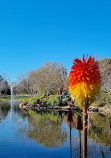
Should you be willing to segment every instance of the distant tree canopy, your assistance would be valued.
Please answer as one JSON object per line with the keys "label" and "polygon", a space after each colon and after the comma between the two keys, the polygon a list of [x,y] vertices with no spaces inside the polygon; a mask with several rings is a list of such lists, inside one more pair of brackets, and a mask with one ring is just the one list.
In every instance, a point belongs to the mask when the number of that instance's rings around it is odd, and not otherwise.
{"label": "distant tree canopy", "polygon": [[0,74],[0,94],[5,94],[10,95],[10,88],[8,83]]}
{"label": "distant tree canopy", "polygon": [[16,87],[16,91],[19,93],[29,93],[42,95],[43,94],[55,94],[59,89],[59,91],[63,89],[64,83],[66,79],[67,73],[66,69],[65,69],[61,63],[52,62],[48,62],[46,63],[36,70],[35,71],[31,71],[25,78],[23,76],[19,83]]}
{"label": "distant tree canopy", "polygon": [[[63,65],[60,63],[52,62],[48,62],[46,63],[36,70],[34,71],[32,71],[28,74],[19,76],[18,82],[17,86],[14,87],[16,92],[18,93],[27,94],[25,93],[32,94],[40,94],[38,95],[47,94],[54,94],[58,91],[64,90],[62,91],[67,92],[68,92],[69,84],[69,80],[67,76],[67,72]],[[111,92],[111,59],[109,58],[105,58],[105,59],[98,61],[99,69],[100,67],[101,79],[101,90],[105,91],[106,92]],[[0,82],[3,80],[1,76],[0,77]],[[6,85],[6,81],[5,83],[1,86]]]}
{"label": "distant tree canopy", "polygon": [[22,79],[24,80],[20,81],[18,85],[13,88],[13,90],[14,92],[20,94],[18,93],[23,94],[29,94],[30,92],[28,81],[27,79]]}
{"label": "distant tree canopy", "polygon": [[64,83],[63,91],[65,92],[69,92],[69,87],[70,81],[69,83],[69,78],[68,76]]}
{"label": "distant tree canopy", "polygon": [[52,94],[57,93],[55,92],[59,89],[61,90],[63,88],[64,82],[66,78],[67,73],[65,68],[64,68],[62,64],[53,62],[49,62],[45,64],[37,70],[30,73],[29,78],[29,83],[31,90],[35,92],[36,94],[36,91],[41,94],[41,93],[45,93],[49,94],[48,93]]}
{"label": "distant tree canopy", "polygon": [[105,58],[105,59],[98,61],[99,66],[101,75],[101,89],[106,92],[110,92],[111,94],[111,58]]}

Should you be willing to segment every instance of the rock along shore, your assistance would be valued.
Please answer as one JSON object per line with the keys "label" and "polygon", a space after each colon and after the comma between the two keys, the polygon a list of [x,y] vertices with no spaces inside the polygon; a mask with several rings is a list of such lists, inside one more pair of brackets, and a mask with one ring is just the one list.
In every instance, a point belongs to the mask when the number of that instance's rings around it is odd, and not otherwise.
{"label": "rock along shore", "polygon": [[[52,110],[56,109],[54,110],[67,111],[68,111],[70,107],[72,110],[81,111],[82,113],[82,110],[77,106],[65,105],[67,106],[42,106],[38,104],[32,105],[25,103],[20,103],[19,106],[19,108],[29,111],[27,110],[38,110],[36,111],[45,110],[52,109]],[[88,110],[88,113],[92,113],[96,112],[99,113],[97,112],[102,113],[110,113],[111,115],[111,108],[107,108],[101,107],[90,106]]]}

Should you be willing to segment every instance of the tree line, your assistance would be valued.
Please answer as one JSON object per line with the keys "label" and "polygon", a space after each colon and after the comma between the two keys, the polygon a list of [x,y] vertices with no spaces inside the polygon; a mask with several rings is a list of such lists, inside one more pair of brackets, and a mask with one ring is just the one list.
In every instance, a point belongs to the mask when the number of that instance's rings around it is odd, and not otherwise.
{"label": "tree line", "polygon": [[[15,94],[36,94],[40,95],[45,94],[53,94],[57,93],[58,90],[59,94],[61,91],[67,91],[68,93],[69,84],[69,80],[67,76],[67,71],[61,63],[53,62],[48,62],[39,67],[38,69],[25,74],[22,74],[17,77],[17,81],[13,84],[12,83]],[[111,92],[111,84],[110,80],[111,76],[111,59],[106,58],[98,62],[100,70],[101,76],[101,90],[105,91],[106,92]],[[6,74],[2,74],[1,76],[0,74],[0,94],[10,94],[10,87],[8,81],[10,79],[8,79]]]}
{"label": "tree line", "polygon": [[13,88],[15,93],[18,94],[35,94],[42,96],[40,95],[46,94],[46,95],[59,93],[63,90],[65,79],[66,81],[67,75],[67,71],[61,63],[53,62],[48,62],[44,64],[36,70],[29,72],[31,73],[26,74],[22,74],[17,78],[17,82],[15,86]]}

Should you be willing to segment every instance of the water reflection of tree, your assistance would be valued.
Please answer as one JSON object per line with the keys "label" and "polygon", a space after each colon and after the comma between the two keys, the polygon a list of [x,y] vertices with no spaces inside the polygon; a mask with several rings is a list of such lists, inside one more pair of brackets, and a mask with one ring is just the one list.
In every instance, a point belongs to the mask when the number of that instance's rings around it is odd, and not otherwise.
{"label": "water reflection of tree", "polygon": [[106,116],[102,114],[92,114],[90,117],[90,121],[91,125],[88,132],[88,136],[94,140],[96,140],[97,143],[103,143],[107,146],[111,146],[111,138],[110,140],[111,136],[111,132],[110,123],[111,117]]}
{"label": "water reflection of tree", "polygon": [[36,140],[37,140],[37,143],[41,143],[44,146],[53,147],[57,147],[62,145],[66,139],[67,138],[67,134],[64,130],[61,125],[62,120],[59,117],[59,115],[54,115],[53,111],[52,113],[47,113],[37,114],[29,119],[29,125],[28,134],[29,138]]}
{"label": "water reflection of tree", "polygon": [[0,120],[1,120],[5,119],[7,115],[9,110],[10,110],[10,103],[1,102],[0,105]]}
{"label": "water reflection of tree", "polygon": [[23,119],[24,119],[29,115],[28,112],[29,111],[24,110],[19,108],[19,103],[14,103],[13,109],[15,114],[17,114]]}

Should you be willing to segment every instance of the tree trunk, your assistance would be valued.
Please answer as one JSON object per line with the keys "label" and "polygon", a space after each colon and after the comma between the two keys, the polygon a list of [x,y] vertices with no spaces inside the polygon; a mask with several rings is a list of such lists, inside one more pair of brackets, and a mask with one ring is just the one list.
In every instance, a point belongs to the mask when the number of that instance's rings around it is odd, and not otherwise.
{"label": "tree trunk", "polygon": [[87,108],[83,108],[83,158],[87,158]]}

